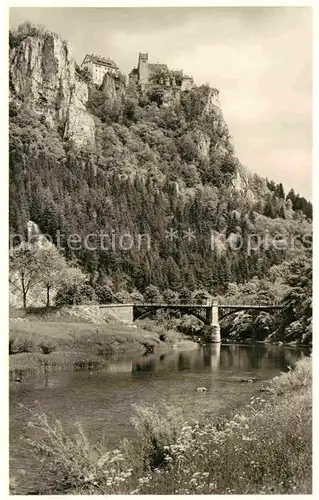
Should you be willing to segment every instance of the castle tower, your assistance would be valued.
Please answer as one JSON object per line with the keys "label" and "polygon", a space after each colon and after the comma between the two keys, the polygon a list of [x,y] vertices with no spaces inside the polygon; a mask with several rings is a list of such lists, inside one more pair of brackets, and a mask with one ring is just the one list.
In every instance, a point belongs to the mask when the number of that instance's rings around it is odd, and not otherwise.
{"label": "castle tower", "polygon": [[148,83],[149,76],[148,59],[148,53],[139,53],[138,68],[138,80],[140,84],[142,89],[144,89],[146,84]]}

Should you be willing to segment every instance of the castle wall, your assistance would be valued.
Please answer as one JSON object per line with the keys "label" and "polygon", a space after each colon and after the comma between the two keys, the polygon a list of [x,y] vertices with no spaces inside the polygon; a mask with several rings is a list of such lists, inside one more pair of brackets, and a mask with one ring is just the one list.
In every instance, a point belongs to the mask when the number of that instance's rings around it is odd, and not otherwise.
{"label": "castle wall", "polygon": [[101,85],[103,81],[105,74],[109,73],[114,74],[118,73],[117,72],[114,68],[110,68],[106,66],[101,65],[92,63],[92,61],[90,61],[82,64],[82,68],[86,67],[90,72],[92,76],[92,80],[94,84],[99,85]]}

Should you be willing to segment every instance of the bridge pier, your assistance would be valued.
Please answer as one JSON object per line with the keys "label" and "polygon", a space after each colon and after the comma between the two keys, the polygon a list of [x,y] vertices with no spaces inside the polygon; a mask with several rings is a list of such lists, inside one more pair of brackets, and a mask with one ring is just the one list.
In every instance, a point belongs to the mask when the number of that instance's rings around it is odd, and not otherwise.
{"label": "bridge pier", "polygon": [[211,307],[207,308],[206,313],[206,322],[211,328],[210,342],[215,343],[220,343],[221,341],[220,328],[219,322],[218,307],[218,301],[214,299],[211,302]]}

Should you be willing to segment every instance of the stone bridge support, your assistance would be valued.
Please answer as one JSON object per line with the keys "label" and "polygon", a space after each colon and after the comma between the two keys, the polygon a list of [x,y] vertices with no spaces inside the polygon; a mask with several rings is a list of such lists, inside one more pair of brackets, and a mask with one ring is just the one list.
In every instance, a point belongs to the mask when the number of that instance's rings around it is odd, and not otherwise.
{"label": "stone bridge support", "polygon": [[106,315],[110,315],[122,322],[131,325],[133,324],[133,304],[103,304],[105,305],[100,305],[100,310],[105,311]]}
{"label": "stone bridge support", "polygon": [[219,320],[218,301],[213,299],[212,301],[211,299],[211,307],[207,308],[206,311],[206,321],[207,325],[209,325],[211,329],[211,342],[214,343],[220,343],[221,341],[220,329]]}

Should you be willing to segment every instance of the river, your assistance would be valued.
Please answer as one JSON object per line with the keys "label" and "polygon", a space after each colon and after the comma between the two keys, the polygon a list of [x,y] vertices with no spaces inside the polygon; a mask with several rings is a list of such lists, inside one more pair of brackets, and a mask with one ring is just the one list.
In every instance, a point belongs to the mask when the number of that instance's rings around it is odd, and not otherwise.
{"label": "river", "polygon": [[[52,419],[60,419],[65,429],[71,433],[75,420],[79,421],[90,440],[97,442],[104,438],[111,448],[116,447],[124,437],[134,438],[134,429],[130,421],[133,413],[132,404],[152,405],[164,400],[182,409],[187,420],[200,420],[225,415],[232,410],[246,404],[251,396],[259,391],[265,381],[294,365],[299,358],[310,353],[310,349],[259,344],[243,345],[230,344],[198,347],[188,351],[179,351],[157,357],[147,356],[140,358],[109,360],[108,366],[102,371],[77,371],[41,373],[27,377],[24,383],[10,382],[10,475],[16,479],[18,495],[37,491],[48,483],[51,473],[44,465],[42,469],[26,444],[24,438],[37,436],[36,431],[27,426],[31,416],[27,409],[20,407],[19,403],[30,409],[37,409],[38,405]],[[244,383],[239,380],[244,377],[257,377],[256,383]],[[197,392],[196,387],[206,386],[208,392]]]}

